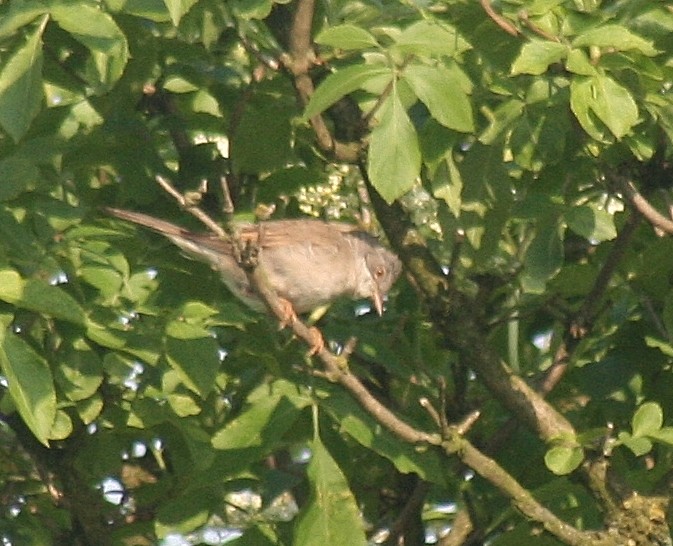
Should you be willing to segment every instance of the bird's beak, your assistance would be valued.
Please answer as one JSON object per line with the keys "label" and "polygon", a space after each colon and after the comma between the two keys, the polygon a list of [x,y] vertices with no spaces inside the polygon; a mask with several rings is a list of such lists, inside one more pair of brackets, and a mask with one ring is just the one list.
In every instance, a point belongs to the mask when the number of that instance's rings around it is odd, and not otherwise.
{"label": "bird's beak", "polygon": [[372,295],[372,301],[378,315],[382,317],[383,311],[383,298],[378,288],[379,287],[375,287],[374,292]]}

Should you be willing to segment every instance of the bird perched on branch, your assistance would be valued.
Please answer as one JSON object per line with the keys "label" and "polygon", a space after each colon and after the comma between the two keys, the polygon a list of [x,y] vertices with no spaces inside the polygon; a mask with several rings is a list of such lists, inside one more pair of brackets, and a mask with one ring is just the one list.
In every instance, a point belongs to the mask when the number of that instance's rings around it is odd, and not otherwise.
{"label": "bird perched on branch", "polygon": [[[270,286],[281,299],[288,301],[295,313],[305,313],[341,297],[370,299],[378,314],[382,314],[384,297],[401,272],[401,261],[374,237],[348,224],[307,219],[266,221],[256,224],[237,224],[236,230],[240,248],[251,247],[258,250],[257,265],[263,269]],[[233,294],[253,309],[263,310],[266,306],[252,288],[245,270],[242,265],[234,242],[210,233],[195,233],[179,226],[141,213],[115,208],[105,208],[106,212],[113,216],[147,227],[165,236],[189,255],[208,263],[217,271]]]}

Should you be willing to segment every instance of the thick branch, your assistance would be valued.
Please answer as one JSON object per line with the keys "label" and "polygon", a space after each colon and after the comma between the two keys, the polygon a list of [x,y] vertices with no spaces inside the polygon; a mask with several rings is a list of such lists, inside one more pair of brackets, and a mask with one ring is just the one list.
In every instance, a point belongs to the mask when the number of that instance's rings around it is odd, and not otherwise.
{"label": "thick branch", "polygon": [[[283,56],[282,62],[294,77],[294,85],[299,97],[300,105],[305,108],[314,91],[314,85],[308,71],[315,61],[315,55],[311,45],[311,31],[315,0],[301,0],[297,1],[290,37],[290,54]],[[360,145],[356,143],[345,144],[335,140],[321,115],[311,117],[310,122],[316,136],[317,144],[324,153],[328,154],[341,161],[352,163],[356,161],[360,154]]]}

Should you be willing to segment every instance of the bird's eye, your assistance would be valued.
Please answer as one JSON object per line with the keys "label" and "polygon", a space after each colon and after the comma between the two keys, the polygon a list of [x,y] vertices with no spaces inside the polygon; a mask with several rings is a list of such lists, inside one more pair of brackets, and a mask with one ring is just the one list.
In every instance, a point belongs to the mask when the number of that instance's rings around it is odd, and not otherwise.
{"label": "bird's eye", "polygon": [[377,279],[383,277],[385,273],[385,268],[382,266],[378,266],[380,267],[377,267],[374,274]]}

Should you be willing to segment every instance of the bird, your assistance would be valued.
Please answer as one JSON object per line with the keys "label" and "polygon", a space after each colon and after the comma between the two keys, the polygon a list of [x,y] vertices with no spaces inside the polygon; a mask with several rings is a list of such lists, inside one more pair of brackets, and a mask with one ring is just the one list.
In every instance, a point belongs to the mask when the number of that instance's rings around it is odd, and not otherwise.
{"label": "bird", "polygon": [[[289,304],[292,313],[306,313],[340,298],[369,299],[379,316],[383,314],[384,298],[402,271],[402,263],[395,254],[380,243],[377,238],[349,224],[305,218],[301,219],[269,220],[253,223],[235,223],[235,232],[240,241],[238,248],[253,247],[258,251],[257,266],[263,269],[270,286],[281,299]],[[220,274],[223,281],[233,294],[253,310],[263,311],[266,306],[253,289],[237,255],[237,246],[230,240],[208,232],[202,233],[194,232],[172,223],[143,213],[112,207],[104,207],[106,213],[117,218],[146,227],[166,237],[188,255],[207,263]]]}

